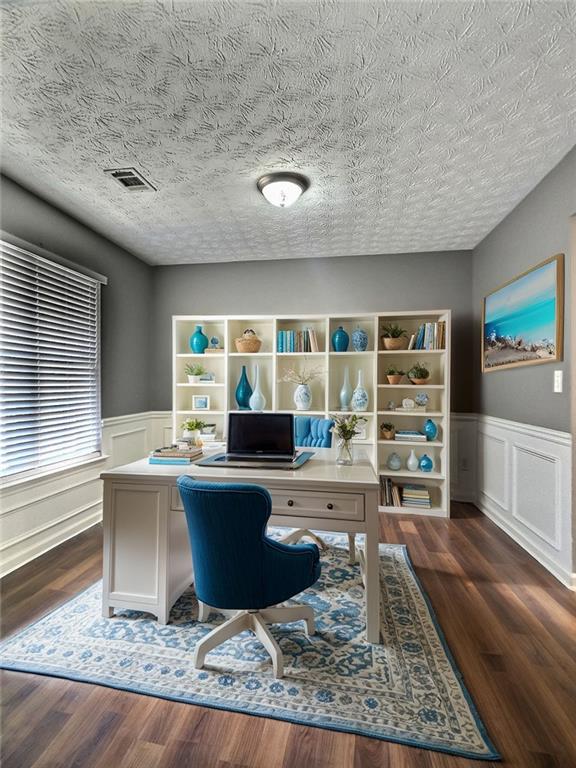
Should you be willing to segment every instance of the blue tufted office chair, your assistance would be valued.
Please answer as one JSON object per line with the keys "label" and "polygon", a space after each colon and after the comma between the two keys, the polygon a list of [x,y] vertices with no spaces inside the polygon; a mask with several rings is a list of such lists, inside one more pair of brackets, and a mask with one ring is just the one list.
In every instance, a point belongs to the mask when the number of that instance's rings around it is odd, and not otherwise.
{"label": "blue tufted office chair", "polygon": [[200,607],[199,618],[206,621],[210,607],[224,610],[237,609],[236,614],[211,632],[196,645],[194,660],[195,668],[202,668],[206,655],[210,650],[246,629],[252,630],[272,657],[274,673],[278,678],[283,676],[283,657],[279,646],[265,623],[288,622],[304,619],[309,636],[315,632],[313,609],[307,606],[278,606],[318,581],[321,571],[318,548],[314,544],[284,545],[265,536],[266,525],[271,513],[271,499],[267,490],[257,485],[238,483],[215,483],[195,481],[188,476],[180,476],[177,482],[186,515],[193,557],[195,588]]}
{"label": "blue tufted office chair", "polygon": [[304,416],[295,416],[295,440],[296,446],[303,447],[315,447],[330,448],[332,444],[332,434],[331,429],[334,424],[333,420],[316,417]]}
{"label": "blue tufted office chair", "polygon": [[[334,424],[333,420],[323,418],[300,415],[295,417],[295,444],[299,447],[315,447],[330,448],[332,444],[332,434],[331,429]],[[282,542],[287,544],[296,543],[304,537],[310,538],[322,549],[326,549],[327,545],[319,536],[307,529],[296,529],[283,538]],[[349,549],[349,561],[352,565],[356,562],[355,543],[355,534],[348,533]]]}

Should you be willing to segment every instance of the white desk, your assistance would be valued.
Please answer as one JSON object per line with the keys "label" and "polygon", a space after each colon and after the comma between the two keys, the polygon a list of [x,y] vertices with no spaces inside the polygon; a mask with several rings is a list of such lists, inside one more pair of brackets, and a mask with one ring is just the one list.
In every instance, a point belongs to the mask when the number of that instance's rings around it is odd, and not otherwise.
{"label": "white desk", "polygon": [[146,459],[119,467],[100,475],[104,481],[104,542],[103,615],[111,616],[114,608],[127,608],[150,612],[162,623],[167,623],[171,606],[193,581],[193,569],[186,522],[176,480],[182,473],[202,480],[255,483],[267,487],[272,497],[271,525],[365,534],[365,549],[360,554],[366,592],[367,638],[369,642],[380,642],[380,617],[378,497],[378,479],[369,461],[363,457],[351,467],[336,465],[334,449],[316,449],[316,455],[297,471],[203,467],[195,465],[150,465]]}

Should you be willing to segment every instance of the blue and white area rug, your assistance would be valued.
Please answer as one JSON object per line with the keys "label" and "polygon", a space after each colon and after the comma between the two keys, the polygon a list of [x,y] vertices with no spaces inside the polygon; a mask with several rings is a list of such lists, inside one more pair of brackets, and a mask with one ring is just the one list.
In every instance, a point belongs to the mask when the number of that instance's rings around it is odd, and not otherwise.
{"label": "blue and white area rug", "polygon": [[322,576],[319,582],[297,599],[314,607],[318,633],[308,640],[300,623],[273,625],[272,630],[285,655],[285,678],[276,681],[269,657],[254,636],[246,631],[208,654],[204,670],[195,670],[192,661],[194,645],[224,618],[213,613],[210,623],[197,623],[197,604],[192,589],[183,595],[173,609],[169,625],[161,626],[147,614],[127,610],[110,619],[101,618],[101,584],[96,584],[0,645],[1,666],[7,669],[62,677],[174,700],[358,734],[477,759],[500,759],[489,739],[447,647],[427,599],[414,572],[404,545],[380,545],[382,598],[382,645],[371,645],[364,640],[364,593],[358,566],[349,566],[343,536],[324,536],[331,546],[322,555]]}

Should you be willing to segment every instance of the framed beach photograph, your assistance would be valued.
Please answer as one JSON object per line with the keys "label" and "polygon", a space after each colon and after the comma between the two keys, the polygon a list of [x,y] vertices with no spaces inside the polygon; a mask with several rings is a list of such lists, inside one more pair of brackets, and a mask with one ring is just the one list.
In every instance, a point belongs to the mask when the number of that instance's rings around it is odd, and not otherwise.
{"label": "framed beach photograph", "polygon": [[487,372],[520,366],[537,364],[562,360],[563,350],[564,272],[564,254],[558,254],[544,261],[513,279],[486,296],[483,302],[482,335],[482,371]]}
{"label": "framed beach photograph", "polygon": [[192,395],[192,410],[210,410],[210,396],[206,395]]}

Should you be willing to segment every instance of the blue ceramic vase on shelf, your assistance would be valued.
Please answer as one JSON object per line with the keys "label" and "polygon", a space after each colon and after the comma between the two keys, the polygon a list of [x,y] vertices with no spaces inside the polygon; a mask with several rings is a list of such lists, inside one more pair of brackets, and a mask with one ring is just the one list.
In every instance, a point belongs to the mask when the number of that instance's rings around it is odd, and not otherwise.
{"label": "blue ceramic vase on shelf", "polygon": [[368,344],[368,336],[365,330],[358,327],[352,332],[352,343],[354,351],[358,352],[362,352],[366,351]]}
{"label": "blue ceramic vase on shelf", "polygon": [[350,410],[350,403],[352,395],[352,390],[350,382],[349,373],[349,368],[347,365],[345,368],[343,384],[339,394],[340,406],[340,410],[345,412]]}
{"label": "blue ceramic vase on shelf", "polygon": [[351,405],[353,411],[366,411],[368,407],[368,394],[363,385],[363,373],[361,369],[358,372],[358,376],[357,385],[352,394]]}
{"label": "blue ceramic vase on shelf", "polygon": [[261,389],[260,384],[259,366],[255,364],[255,381],[253,393],[249,399],[249,406],[252,411],[263,411],[266,404],[266,400]]}
{"label": "blue ceramic vase on shelf", "polygon": [[391,453],[387,459],[386,464],[389,469],[393,471],[397,471],[401,469],[402,465],[402,461],[399,455],[395,452]]}
{"label": "blue ceramic vase on shelf", "polygon": [[420,457],[419,463],[419,467],[420,471],[425,472],[431,472],[434,467],[434,463],[432,459],[428,455],[424,454]]}
{"label": "blue ceramic vase on shelf", "polygon": [[438,434],[438,428],[436,424],[433,420],[429,418],[425,422],[423,431],[426,436],[427,441],[431,441],[435,440]]}
{"label": "blue ceramic vase on shelf", "polygon": [[339,326],[336,331],[332,334],[332,347],[335,352],[343,352],[347,351],[349,343],[349,337],[348,333],[344,330],[342,326]]}
{"label": "blue ceramic vase on shelf", "polygon": [[297,410],[305,411],[310,409],[312,401],[312,396],[310,388],[308,384],[301,384],[296,387],[293,398]]}
{"label": "blue ceramic vase on shelf", "polygon": [[242,364],[242,371],[235,393],[235,398],[240,410],[250,410],[250,399],[253,393],[253,391],[246,374],[246,366]]}
{"label": "blue ceramic vase on shelf", "polygon": [[195,331],[190,338],[189,342],[192,352],[196,354],[204,354],[206,348],[208,347],[209,341],[206,335],[203,333],[201,325],[196,325]]}

